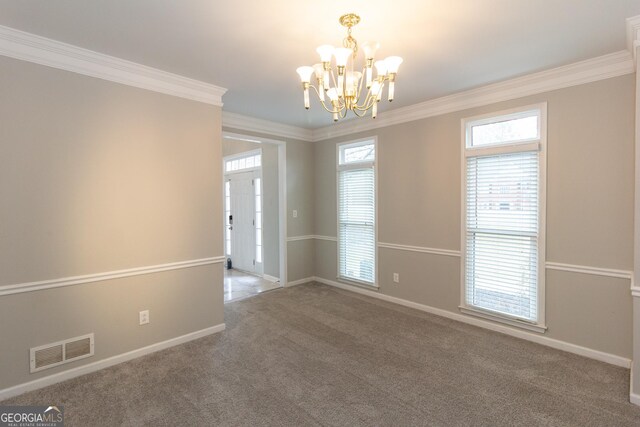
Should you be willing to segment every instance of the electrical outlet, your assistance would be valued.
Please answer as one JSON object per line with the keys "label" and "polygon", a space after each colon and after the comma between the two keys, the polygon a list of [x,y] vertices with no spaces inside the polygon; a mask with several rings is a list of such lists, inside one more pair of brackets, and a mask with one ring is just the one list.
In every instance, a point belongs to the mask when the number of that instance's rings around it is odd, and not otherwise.
{"label": "electrical outlet", "polygon": [[399,283],[399,273],[393,273],[393,279],[394,283]]}
{"label": "electrical outlet", "polygon": [[298,212],[297,210],[293,210],[292,214],[293,216],[293,218],[297,218],[298,216]]}
{"label": "electrical outlet", "polygon": [[149,310],[139,311],[139,325],[141,325],[148,324],[150,321]]}

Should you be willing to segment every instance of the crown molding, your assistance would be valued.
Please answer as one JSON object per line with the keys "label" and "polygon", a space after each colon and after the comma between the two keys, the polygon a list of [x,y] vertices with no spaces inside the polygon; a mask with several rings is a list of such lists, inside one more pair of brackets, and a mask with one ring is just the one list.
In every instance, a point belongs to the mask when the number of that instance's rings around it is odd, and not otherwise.
{"label": "crown molding", "polygon": [[30,62],[101,79],[218,106],[222,106],[222,97],[227,89],[111,56],[103,54],[4,26],[0,26],[0,55]]}
{"label": "crown molding", "polygon": [[305,141],[313,141],[313,135],[312,130],[256,118],[234,113],[223,111],[222,116],[222,127],[266,134],[273,136],[300,140]]}
{"label": "crown molding", "polygon": [[633,73],[634,69],[634,62],[631,53],[625,50],[560,67],[484,86],[470,90],[389,111],[379,115],[375,120],[369,119],[353,119],[334,125],[313,129],[313,141],[321,141],[331,138],[403,123],[509,100],[592,82]]}
{"label": "crown molding", "polygon": [[627,39],[627,48],[633,55],[635,57],[638,46],[640,46],[640,14],[626,19]]}

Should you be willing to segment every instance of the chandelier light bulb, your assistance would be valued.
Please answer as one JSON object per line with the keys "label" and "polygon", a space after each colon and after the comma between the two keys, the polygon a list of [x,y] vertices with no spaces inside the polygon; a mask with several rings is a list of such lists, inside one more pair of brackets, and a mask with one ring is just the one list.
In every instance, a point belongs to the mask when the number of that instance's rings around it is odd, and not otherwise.
{"label": "chandelier light bulb", "polygon": [[338,48],[334,50],[334,54],[336,62],[337,67],[344,67],[347,65],[348,59],[352,54],[352,49],[346,48]]}
{"label": "chandelier light bulb", "polygon": [[331,88],[327,91],[327,95],[332,102],[337,102],[339,98],[338,95],[337,91],[335,88]]}
{"label": "chandelier light bulb", "polygon": [[379,60],[374,63],[375,68],[376,67],[378,78],[382,77],[382,78],[386,77],[387,73],[387,66],[386,62],[382,60]]}
{"label": "chandelier light bulb", "polygon": [[365,59],[370,60],[374,58],[376,53],[380,46],[380,43],[376,42],[364,42],[363,47],[365,55]]}
{"label": "chandelier light bulb", "polygon": [[319,46],[316,50],[316,51],[320,56],[321,62],[326,63],[332,62],[331,61],[334,51],[334,47],[331,45],[326,44]]}
{"label": "chandelier light bulb", "polygon": [[392,56],[385,58],[384,62],[386,66],[388,74],[396,74],[398,71],[399,66],[400,66],[403,61],[402,57],[396,56]]}
{"label": "chandelier light bulb", "polygon": [[301,66],[296,69],[296,71],[299,75],[302,83],[309,83],[311,78],[311,76],[314,72],[314,68],[309,66]]}

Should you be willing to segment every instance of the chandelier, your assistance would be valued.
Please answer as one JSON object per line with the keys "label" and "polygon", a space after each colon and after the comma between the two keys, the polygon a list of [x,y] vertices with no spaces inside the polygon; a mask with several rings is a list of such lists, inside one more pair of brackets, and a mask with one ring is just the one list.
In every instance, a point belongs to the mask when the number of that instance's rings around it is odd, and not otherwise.
{"label": "chandelier", "polygon": [[[359,46],[356,40],[352,35],[352,27],[360,23],[360,17],[352,12],[339,17],[339,21],[341,25],[347,28],[347,37],[343,39],[343,47],[334,48],[330,45],[321,45],[316,50],[320,57],[321,62],[312,66],[303,66],[296,69],[302,82],[304,97],[304,105],[306,109],[310,108],[309,92],[312,87],[325,110],[332,114],[334,121],[344,118],[349,110],[359,117],[364,117],[370,109],[372,118],[377,118],[377,103],[381,100],[385,83],[388,83],[388,101],[392,101],[394,97],[394,85],[398,69],[403,59],[397,56],[391,56],[382,60],[374,61],[375,54],[380,45],[376,42],[368,42],[363,44],[364,60],[362,71],[354,71]],[[315,76],[316,85],[311,84],[311,79]],[[373,67],[377,68],[375,77],[373,77]],[[335,66],[331,65],[333,58]]]}

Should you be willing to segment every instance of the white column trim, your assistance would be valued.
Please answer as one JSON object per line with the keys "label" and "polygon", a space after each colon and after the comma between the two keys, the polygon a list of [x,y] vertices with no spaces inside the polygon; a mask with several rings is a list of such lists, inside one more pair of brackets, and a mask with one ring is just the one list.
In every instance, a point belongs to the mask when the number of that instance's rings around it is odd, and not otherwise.
{"label": "white column trim", "polygon": [[72,72],[105,80],[218,106],[223,106],[222,97],[227,89],[218,86],[178,75],[140,64],[43,37],[4,26],[0,26],[0,55]]}
{"label": "white column trim", "polygon": [[87,275],[67,277],[55,279],[0,286],[0,296],[50,289],[74,285],[98,282],[114,279],[174,270],[219,263],[223,263],[227,258],[223,256],[213,257],[148,266],[105,272]]}

